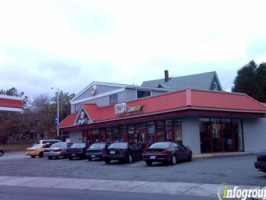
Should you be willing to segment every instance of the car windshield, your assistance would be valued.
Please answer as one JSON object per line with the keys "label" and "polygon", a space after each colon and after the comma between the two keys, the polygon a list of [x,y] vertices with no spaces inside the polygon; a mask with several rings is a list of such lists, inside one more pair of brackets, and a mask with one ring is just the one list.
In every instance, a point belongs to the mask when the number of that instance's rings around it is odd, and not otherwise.
{"label": "car windshield", "polygon": [[58,147],[65,147],[65,143],[63,142],[59,142],[57,143],[53,143],[55,144],[51,145],[51,148]]}
{"label": "car windshield", "polygon": [[71,145],[71,148],[85,148],[86,147],[86,143],[75,143]]}
{"label": "car windshield", "polygon": [[151,145],[149,148],[152,149],[158,149],[156,148],[160,149],[164,149],[169,147],[170,145],[170,143],[168,142],[159,142],[161,143],[156,143]]}
{"label": "car windshield", "polygon": [[115,143],[111,144],[108,148],[109,149],[113,148],[122,149],[127,149],[128,147],[128,143]]}
{"label": "car windshield", "polygon": [[96,143],[92,144],[89,148],[90,149],[103,149],[105,147],[105,143]]}

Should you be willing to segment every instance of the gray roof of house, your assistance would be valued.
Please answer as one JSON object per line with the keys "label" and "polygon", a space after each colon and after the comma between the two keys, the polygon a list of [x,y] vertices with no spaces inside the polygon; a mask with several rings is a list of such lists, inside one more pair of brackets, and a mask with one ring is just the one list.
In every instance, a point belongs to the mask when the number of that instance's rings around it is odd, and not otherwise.
{"label": "gray roof of house", "polygon": [[152,87],[156,88],[160,87],[165,88],[169,88],[177,90],[188,89],[186,88],[205,90],[210,90],[213,82],[216,77],[218,90],[222,90],[222,88],[217,75],[215,71],[214,72],[210,72],[198,74],[184,76],[176,77],[170,77],[168,81],[166,83],[165,79],[161,79],[148,81],[144,81],[141,86],[146,87]]}

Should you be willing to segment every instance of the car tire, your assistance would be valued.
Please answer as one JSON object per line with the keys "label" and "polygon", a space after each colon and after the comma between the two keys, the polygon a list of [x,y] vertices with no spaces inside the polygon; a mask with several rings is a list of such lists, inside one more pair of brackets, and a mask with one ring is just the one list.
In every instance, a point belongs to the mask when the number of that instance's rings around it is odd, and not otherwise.
{"label": "car tire", "polygon": [[171,163],[172,165],[176,165],[177,163],[177,159],[176,155],[172,155],[171,159]]}
{"label": "car tire", "polygon": [[44,157],[44,153],[42,152],[40,152],[39,155],[40,158]]}
{"label": "car tire", "polygon": [[0,150],[0,156],[1,158],[4,154],[4,151]]}
{"label": "car tire", "polygon": [[31,158],[35,158],[36,157],[32,155]]}
{"label": "car tire", "polygon": [[105,164],[110,164],[110,160],[105,160]]}
{"label": "car tire", "polygon": [[146,165],[148,166],[152,166],[152,161],[146,161]]}
{"label": "car tire", "polygon": [[129,154],[127,160],[128,163],[132,163],[133,162],[133,158],[131,154]]}
{"label": "car tire", "polygon": [[48,156],[48,158],[50,161],[53,157],[52,156]]}
{"label": "car tire", "polygon": [[88,158],[88,161],[92,161],[92,158]]}
{"label": "car tire", "polygon": [[187,161],[190,162],[192,161],[192,154],[189,154]]}
{"label": "car tire", "polygon": [[71,160],[74,158],[71,156],[68,157],[70,161]]}

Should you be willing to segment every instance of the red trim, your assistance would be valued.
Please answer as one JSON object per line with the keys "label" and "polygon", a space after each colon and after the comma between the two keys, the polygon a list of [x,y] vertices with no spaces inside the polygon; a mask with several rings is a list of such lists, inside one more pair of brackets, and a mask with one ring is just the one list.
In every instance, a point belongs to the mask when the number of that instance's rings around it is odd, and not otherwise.
{"label": "red trim", "polygon": [[[96,123],[85,125],[77,126],[63,127],[59,129],[63,130],[84,129],[97,127],[104,126],[111,126],[115,124],[118,125],[121,123],[135,123],[136,120],[138,124],[138,121],[148,120],[149,121],[159,120],[159,118],[163,119],[165,118],[169,118],[173,117],[178,118],[182,117],[185,115],[194,115],[200,117],[215,118],[213,117],[224,118],[230,118],[235,117],[239,118],[244,117],[253,117],[257,118],[261,117],[265,117],[265,113],[247,113],[235,112],[215,111],[194,110],[182,110],[184,111],[168,112],[170,113],[159,114],[151,116],[146,116],[127,119],[115,120],[110,121],[106,122]],[[75,114],[72,115],[75,116]]]}

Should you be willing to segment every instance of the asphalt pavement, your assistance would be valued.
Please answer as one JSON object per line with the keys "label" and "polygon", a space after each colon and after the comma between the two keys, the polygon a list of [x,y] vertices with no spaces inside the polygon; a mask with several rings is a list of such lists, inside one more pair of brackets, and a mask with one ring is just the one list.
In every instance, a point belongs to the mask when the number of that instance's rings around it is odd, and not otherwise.
{"label": "asphalt pavement", "polygon": [[[248,155],[227,157],[195,159],[190,163],[180,163],[174,166],[168,166],[159,164],[152,167],[147,167],[143,161],[127,164],[113,163],[107,166],[101,161],[88,162],[87,160],[76,160],[70,161],[66,159],[50,160],[43,158],[37,158],[33,159],[25,156],[23,152],[17,153],[8,153],[3,157],[0,158],[0,187],[48,189],[93,191],[127,193],[133,195],[138,194],[143,194],[174,195],[185,198],[194,197],[217,198],[218,190],[222,183],[226,183],[230,187],[239,186],[237,187],[248,189],[254,188],[259,189],[265,189],[266,175],[254,169],[253,163],[254,155]],[[253,177],[245,184],[240,183],[248,177]],[[211,179],[219,177],[219,181]]]}

